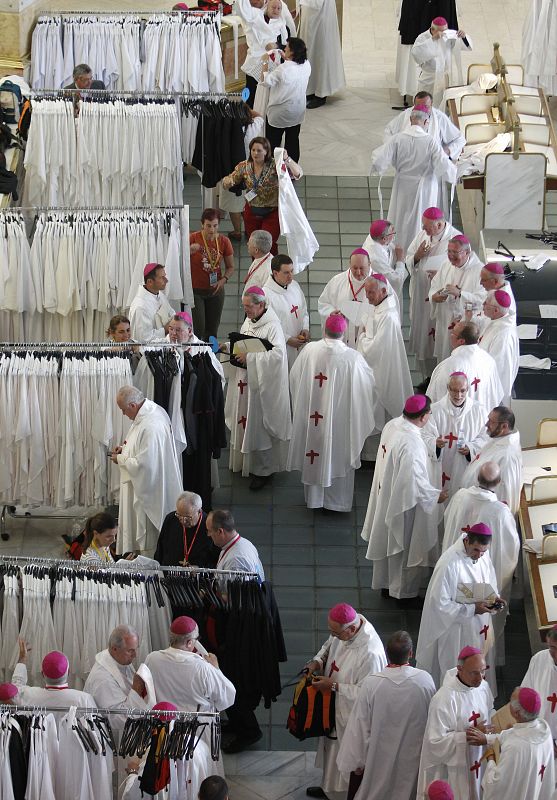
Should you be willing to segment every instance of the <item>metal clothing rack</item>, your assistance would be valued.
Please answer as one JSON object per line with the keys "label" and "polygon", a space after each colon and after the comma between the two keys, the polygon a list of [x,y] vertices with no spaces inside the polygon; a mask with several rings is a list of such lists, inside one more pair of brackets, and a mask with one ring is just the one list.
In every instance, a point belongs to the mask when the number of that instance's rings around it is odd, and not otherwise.
{"label": "metal clothing rack", "polygon": [[10,713],[15,714],[23,711],[37,713],[62,712],[68,712],[74,708],[77,715],[88,715],[93,714],[127,716],[125,717],[150,718],[163,716],[169,716],[187,721],[191,721],[200,718],[207,718],[212,721],[220,721],[220,712],[198,711],[200,712],[173,710],[148,710],[124,708],[102,708],[77,706],[79,707],[59,707],[24,705],[0,704],[0,713]]}
{"label": "metal clothing rack", "polygon": [[65,95],[78,94],[81,96],[89,96],[105,98],[111,96],[117,99],[121,97],[134,97],[138,102],[144,99],[182,99],[217,98],[222,99],[235,98],[242,99],[241,93],[213,92],[181,92],[147,91],[141,91],[110,89],[80,89],[60,88],[58,89],[35,89],[31,91],[30,98],[54,95]]}
{"label": "metal clothing rack", "polygon": [[0,209],[0,213],[5,214],[16,213],[22,211],[30,211],[40,213],[83,213],[99,212],[112,214],[120,212],[124,213],[137,212],[145,213],[151,211],[168,211],[181,210],[186,206],[182,205],[166,205],[164,206],[154,206],[120,207],[98,206],[84,206],[80,207],[70,206],[17,206]]}
{"label": "metal clothing rack", "polygon": [[199,10],[189,9],[186,11],[174,11],[170,10],[154,11],[149,10],[143,11],[129,11],[125,10],[103,11],[73,11],[41,12],[39,18],[77,17],[92,16],[117,16],[121,15],[142,18],[152,16],[177,16],[181,15],[190,16],[216,16],[219,12],[215,10]]}
{"label": "metal clothing rack", "polygon": [[211,343],[202,341],[198,342],[192,342],[178,343],[163,341],[156,341],[140,342],[136,341],[122,342],[112,342],[107,340],[100,342],[19,342],[15,343],[7,342],[0,342],[0,352],[19,350],[23,351],[36,350],[45,350],[49,351],[66,350],[77,352],[90,349],[111,351],[116,349],[129,350],[135,347],[144,347],[152,349],[200,347],[211,347]]}

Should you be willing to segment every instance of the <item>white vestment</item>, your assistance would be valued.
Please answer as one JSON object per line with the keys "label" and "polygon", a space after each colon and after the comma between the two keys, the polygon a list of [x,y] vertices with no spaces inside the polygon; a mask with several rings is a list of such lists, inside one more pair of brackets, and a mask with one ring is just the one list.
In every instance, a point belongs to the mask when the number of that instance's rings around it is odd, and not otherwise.
{"label": "white vestment", "polygon": [[442,684],[445,674],[457,661],[459,652],[467,645],[481,649],[490,668],[486,673],[486,677],[494,694],[496,689],[495,678],[495,661],[493,657],[494,638],[491,614],[487,613],[479,615],[475,613],[475,603],[461,603],[456,600],[460,585],[489,584],[498,593],[495,571],[488,551],[475,562],[466,553],[462,537],[441,555],[436,565],[427,590],[421,621],[416,653],[416,664],[431,674],[438,686]]}
{"label": "white vestment", "polygon": [[[89,693],[94,699],[99,708],[117,708],[121,707],[124,711],[122,718],[121,727],[123,727],[125,716],[125,709],[137,709],[148,710],[156,702],[154,698],[149,698],[152,702],[145,701],[132,687],[133,679],[136,671],[132,665],[122,666],[112,657],[108,649],[97,653],[94,664],[85,682],[84,691]],[[114,727],[114,716],[111,721]]]}
{"label": "white vestment", "polygon": [[552,0],[534,0],[529,5],[529,11],[524,22],[522,36],[521,62],[524,68],[524,86],[539,86],[549,95],[557,95],[557,78],[555,67],[557,60],[557,7]]}
{"label": "white vestment", "polygon": [[433,371],[427,392],[433,403],[445,396],[450,375],[455,372],[464,372],[468,379],[468,395],[490,411],[501,403],[504,393],[497,371],[497,366],[493,358],[477,344],[471,345],[460,345],[453,350],[450,356],[438,364]]}
{"label": "white vestment", "polygon": [[[466,143],[465,137],[458,127],[454,125],[448,116],[437,108],[432,108],[428,129],[428,134],[438,141],[442,148],[446,147],[449,151],[448,156],[455,161],[456,161]],[[384,131],[384,142],[388,141],[395,134],[410,128],[410,115],[413,107],[409,107],[398,114],[394,119],[389,122]]]}
{"label": "white vestment", "polygon": [[[480,275],[483,265],[475,253],[471,252],[469,258],[462,267],[454,267],[449,260],[442,264],[437,273],[432,279],[429,290],[430,314],[435,323],[434,346],[434,355],[439,362],[448,357],[451,353],[450,332],[457,320],[464,318],[465,304],[472,303],[477,306],[481,306],[487,294],[480,283]],[[432,296],[449,285],[457,285],[461,291],[461,295],[458,299],[451,295],[447,295],[445,301],[439,303],[433,302]]]}
{"label": "white vestment", "polygon": [[529,800],[549,800],[553,797],[555,778],[553,741],[550,729],[546,721],[539,718],[529,722],[515,723],[513,727],[497,735],[501,749],[499,762],[489,761],[486,767],[482,782],[483,800],[507,800],[511,798],[523,798]]}
{"label": "white vestment", "polygon": [[247,369],[232,367],[225,404],[225,420],[230,432],[230,468],[234,471],[241,471],[246,476],[251,472],[257,475],[265,476],[284,469],[286,458],[287,443],[291,435],[290,399],[288,385],[288,368],[285,339],[279,319],[272,308],[267,308],[263,315],[256,321],[245,318],[240,330],[242,334],[268,340],[273,346],[271,350],[247,354]]}
{"label": "white vestment", "polygon": [[305,42],[307,49],[307,56],[312,68],[311,74],[307,89],[308,95],[314,94],[321,98],[330,96],[344,89],[346,84],[343,66],[341,43],[335,0],[300,0],[300,23],[298,36]]}
{"label": "white vestment", "polygon": [[166,296],[162,291],[157,294],[150,293],[142,284],[138,289],[130,307],[130,326],[133,338],[141,343],[164,338],[165,334],[164,326],[173,317],[176,312],[170,304]]}
{"label": "white vestment", "polygon": [[[446,222],[443,231],[436,236],[431,237],[421,228],[408,248],[406,259],[406,265],[410,275],[410,326],[409,349],[424,366],[427,360],[433,358],[434,336],[435,328],[431,321],[429,297],[430,278],[427,271],[438,270],[447,258],[447,249],[449,240],[462,232]],[[425,241],[430,248],[427,254],[415,263],[414,256],[419,247]]]}
{"label": "white vestment", "polygon": [[271,268],[271,262],[273,257],[273,253],[269,253],[263,257],[253,260],[243,281],[245,285],[244,293],[247,288],[254,286],[262,288],[271,277],[272,273]]}
{"label": "white vestment", "polygon": [[521,686],[533,689],[540,695],[542,705],[540,715],[549,725],[553,739],[557,739],[557,667],[548,649],[536,653],[532,656],[526,673],[522,681]]}
{"label": "white vestment", "polygon": [[314,658],[322,664],[324,675],[333,679],[338,685],[335,700],[335,713],[336,739],[319,738],[315,766],[323,768],[323,778],[321,786],[325,793],[347,791],[349,781],[339,771],[336,765],[336,758],[353,705],[359,693],[362,682],[368,675],[382,670],[387,665],[384,649],[380,639],[373,626],[360,614],[361,627],[352,639],[343,640],[330,636]]}
{"label": "white vestment", "polygon": [[340,340],[326,338],[305,346],[291,371],[290,379],[293,413],[293,428],[288,457],[287,470],[300,470],[309,509],[323,507],[338,511],[351,511],[353,496],[354,472],[360,465],[360,455],[365,439],[374,431],[374,374],[362,356]]}
{"label": "white vestment", "polygon": [[433,780],[444,780],[449,783],[454,793],[455,800],[479,800],[480,792],[482,747],[469,746],[466,741],[466,729],[472,725],[489,724],[493,713],[493,697],[487,682],[483,680],[479,687],[470,687],[461,682],[457,675],[456,667],[448,671],[442,686],[431,701],[422,749],[417,798],[426,797],[426,789]]}
{"label": "white vestment", "polygon": [[386,246],[373,240],[369,234],[362,246],[368,253],[370,257],[372,272],[382,274],[386,277],[394,293],[398,303],[398,310],[401,320],[403,316],[403,286],[407,277],[407,273],[404,260],[398,262],[396,259],[394,242]]}
{"label": "white vestment", "polygon": [[363,779],[354,800],[384,800],[389,797],[399,800],[415,800],[421,747],[431,699],[435,693],[435,686],[431,677],[427,672],[406,665],[402,666],[387,666],[381,671],[365,678],[351,713],[337,756],[337,765],[341,773],[347,774],[359,768],[365,769]]}
{"label": "white vestment", "polygon": [[79,690],[54,686],[36,687],[27,685],[28,678],[26,664],[17,662],[10,682],[18,687],[19,692],[15,699],[16,705],[26,705],[53,708],[61,708],[60,712],[54,713],[57,721],[66,713],[68,707],[73,706],[95,709],[97,706],[94,699],[89,693]]}
{"label": "white vestment", "polygon": [[[334,275],[325,286],[318,300],[318,311],[321,317],[323,327],[328,316],[341,309],[341,304],[348,301],[368,304],[364,286],[368,276],[361,281],[356,280],[349,269],[344,272]],[[356,348],[356,343],[359,333],[359,328],[349,321],[348,326],[344,339],[349,347]]]}
{"label": "white vestment", "polygon": [[502,404],[510,407],[512,389],[519,367],[519,341],[516,323],[516,317],[507,315],[498,319],[490,320],[484,329],[479,343],[481,347],[493,357],[497,365],[499,377],[503,387],[504,395]]}
{"label": "white vestment", "polygon": [[417,125],[412,125],[410,129],[395,135],[386,143],[375,149],[372,154],[372,171],[382,175],[392,166],[395,170],[395,174],[387,218],[391,221],[397,232],[398,244],[406,249],[419,232],[423,211],[429,207],[437,205],[438,195],[438,182],[440,178],[454,185],[456,179],[456,168],[435,139],[428,135],[424,129]]}
{"label": "white vestment", "polygon": [[288,345],[288,339],[299,335],[303,329],[309,331],[309,317],[306,300],[300,284],[294,280],[285,288],[280,285],[270,276],[263,287],[270,306],[275,312],[282,327],[286,342],[288,365],[290,370],[301,349]]}
{"label": "white vestment", "polygon": [[147,398],[141,406],[128,431],[127,438],[117,459],[120,470],[120,514],[119,521],[122,537],[121,546],[123,552],[135,550],[154,550],[158,534],[166,515],[175,508],[176,498],[182,490],[181,476],[169,416],[163,409]]}
{"label": "white vestment", "polygon": [[480,468],[489,461],[493,461],[499,465],[501,472],[501,481],[495,488],[495,493],[498,499],[505,502],[514,515],[518,512],[522,482],[522,462],[520,438],[519,432],[515,431],[508,435],[488,439],[485,445],[474,461],[469,464],[463,476],[461,486],[465,488],[477,485],[477,476]]}
{"label": "white vestment", "polygon": [[[463,79],[460,58],[460,50],[465,49],[472,49],[472,43],[470,37],[466,37],[468,45],[465,44],[463,38],[456,38],[446,39],[442,37],[434,40],[429,29],[417,36],[411,51],[412,57],[421,69],[418,78],[418,91],[426,91],[433,95],[433,104],[437,107],[441,106],[445,89],[451,84],[463,84]],[[451,79],[452,57],[455,61],[456,73],[455,80]]]}
{"label": "white vestment", "polygon": [[[440,491],[431,484],[428,472],[427,450],[417,426],[404,419],[397,426],[382,468],[379,489],[375,491],[376,474],[374,478],[361,537],[369,540],[366,558],[373,561],[372,589],[389,589],[390,596],[398,598],[416,597],[428,574],[428,568],[433,565],[438,553],[437,518],[436,507]],[[382,438],[378,455],[379,460],[384,444]]]}
{"label": "white vestment", "polygon": [[[489,413],[480,404],[467,397],[462,407],[454,406],[448,393],[442,399],[432,404],[430,420],[422,430],[422,435],[426,444],[434,468],[432,480],[437,487],[447,489],[451,498],[460,487],[462,477],[469,463],[464,455],[458,453],[457,440],[462,440],[470,450],[470,457],[474,458],[486,441],[485,424]],[[440,437],[446,440],[446,444],[438,453],[436,441]]]}

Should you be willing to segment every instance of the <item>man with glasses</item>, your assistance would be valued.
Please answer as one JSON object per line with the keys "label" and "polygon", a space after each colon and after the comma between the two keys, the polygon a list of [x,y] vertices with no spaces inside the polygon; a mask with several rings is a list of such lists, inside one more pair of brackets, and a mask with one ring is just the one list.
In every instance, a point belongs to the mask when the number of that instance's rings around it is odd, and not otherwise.
{"label": "man with glasses", "polygon": [[206,519],[207,515],[203,510],[201,497],[196,493],[185,491],[178,496],[176,503],[176,510],[169,513],[164,520],[159,536],[154,557],[162,566],[183,566],[192,565],[208,568],[215,568],[219,555],[219,548],[214,545],[207,533]]}
{"label": "man with glasses", "polygon": [[335,714],[336,740],[320,736],[315,765],[323,768],[322,786],[310,787],[305,791],[309,797],[326,798],[328,793],[347,792],[348,780],[337,768],[336,759],[349,716],[364,678],[373,673],[381,671],[387,664],[385,652],[381,641],[372,624],[347,603],[339,603],[329,611],[328,620],[329,637],[314,658],[304,666],[304,670],[314,675],[313,684],[319,692],[333,692],[335,696]]}
{"label": "man with glasses", "polygon": [[363,245],[363,249],[369,253],[371,264],[372,272],[385,275],[398,300],[398,309],[401,320],[403,315],[403,298],[402,289],[408,274],[406,270],[404,249],[400,245],[395,243],[396,230],[389,220],[375,220],[370,225],[369,234]]}

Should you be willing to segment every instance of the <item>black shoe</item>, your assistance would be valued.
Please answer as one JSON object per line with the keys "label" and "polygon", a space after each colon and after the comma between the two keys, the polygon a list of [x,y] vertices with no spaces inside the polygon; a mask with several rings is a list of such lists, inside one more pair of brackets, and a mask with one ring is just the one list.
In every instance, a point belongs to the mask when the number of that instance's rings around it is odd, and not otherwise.
{"label": "black shoe", "polygon": [[270,480],[272,476],[258,476],[254,475],[251,481],[249,486],[250,490],[254,491],[258,491],[265,487]]}
{"label": "black shoe", "polygon": [[322,97],[314,96],[312,99],[306,102],[306,109],[312,109],[317,108],[322,106],[326,103],[327,97]]}
{"label": "black shoe", "polygon": [[315,94],[308,94],[310,95],[306,95],[306,101],[309,101],[315,98]]}
{"label": "black shoe", "polygon": [[226,754],[233,754],[241,752],[257,742],[262,738],[262,734],[260,731],[257,735],[247,738],[236,736],[221,747],[222,752]]}
{"label": "black shoe", "polygon": [[314,787],[308,787],[306,790],[306,795],[310,797],[317,798],[323,798],[327,800],[327,796],[323,790],[319,785]]}
{"label": "black shoe", "polygon": [[381,597],[385,599],[390,599],[389,589],[383,588],[381,590]]}

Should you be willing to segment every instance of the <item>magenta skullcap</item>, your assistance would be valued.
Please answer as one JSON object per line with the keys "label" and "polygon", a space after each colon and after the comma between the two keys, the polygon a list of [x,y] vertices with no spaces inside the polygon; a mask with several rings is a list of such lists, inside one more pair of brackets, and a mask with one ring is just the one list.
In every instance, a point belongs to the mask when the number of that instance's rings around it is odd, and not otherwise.
{"label": "magenta skullcap", "polygon": [[[152,711],[178,711],[177,706],[172,703],[164,701],[161,701],[153,706]],[[171,719],[171,715],[167,714],[161,714],[157,716],[163,722]]]}
{"label": "magenta skullcap", "polygon": [[264,298],[265,298],[265,293],[263,289],[258,286],[254,285],[245,290],[246,295],[247,294],[252,294],[260,296]]}
{"label": "magenta skullcap", "polygon": [[59,679],[67,673],[69,669],[69,663],[67,657],[62,653],[58,651],[52,651],[45,656],[42,662],[42,673],[46,678],[55,679]]}
{"label": "magenta skullcap", "polygon": [[432,20],[432,24],[436,26],[444,26],[448,25],[447,21],[444,17],[440,16],[437,17],[436,17]]}
{"label": "magenta skullcap", "polygon": [[378,273],[373,273],[369,276],[374,279],[385,284],[387,284],[387,279],[384,274]]}
{"label": "magenta skullcap", "polygon": [[157,263],[153,262],[146,264],[143,271],[144,278],[148,277],[148,275],[158,267],[162,266]]}
{"label": "magenta skullcap", "polygon": [[391,227],[391,223],[387,220],[376,220],[371,223],[369,231],[372,238],[378,238],[382,236],[385,232],[387,230]]}
{"label": "magenta skullcap", "polygon": [[0,702],[5,702],[12,699],[17,695],[19,690],[17,686],[11,683],[2,683],[0,686]]}
{"label": "magenta skullcap", "polygon": [[348,328],[348,324],[345,318],[342,314],[332,314],[326,319],[325,326],[326,330],[332,333],[342,333]]}
{"label": "magenta skullcap", "polygon": [[431,113],[430,109],[426,106],[420,104],[414,105],[412,111],[417,111],[430,115]]}
{"label": "magenta skullcap", "polygon": [[454,794],[452,788],[446,781],[436,780],[430,784],[427,790],[427,796],[428,800],[454,800]]}
{"label": "magenta skullcap", "polygon": [[518,700],[525,712],[532,714],[539,714],[541,707],[541,698],[537,691],[533,689],[525,687],[519,688],[518,696]]}
{"label": "magenta skullcap", "polygon": [[357,248],[350,253],[350,258],[355,255],[364,255],[368,257],[369,259],[369,255],[368,251],[363,248]]}
{"label": "magenta skullcap", "polygon": [[467,374],[462,371],[457,371],[450,373],[450,377],[454,377],[456,376],[461,377],[465,377],[467,380]]}
{"label": "magenta skullcap", "polygon": [[461,234],[458,234],[451,238],[451,242],[457,242],[457,243],[470,245],[470,240],[465,236]]}
{"label": "magenta skullcap", "polygon": [[170,627],[171,632],[178,635],[183,635],[190,634],[198,628],[196,621],[188,616],[178,616],[172,623]]}
{"label": "magenta skullcap", "polygon": [[181,2],[176,4],[173,8],[173,10],[188,11],[189,7],[184,3]]}
{"label": "magenta skullcap", "polygon": [[482,268],[494,274],[500,275],[504,275],[504,265],[499,262],[490,262],[485,264]]}
{"label": "magenta skullcap", "polygon": [[192,315],[188,312],[183,311],[181,312],[177,312],[174,316],[184,321],[187,325],[192,326],[193,326]]}
{"label": "magenta skullcap", "polygon": [[494,295],[496,301],[500,307],[505,308],[509,308],[511,304],[511,297],[506,291],[498,289],[499,290],[495,290]]}
{"label": "magenta skullcap", "polygon": [[406,401],[404,405],[404,411],[408,413],[416,413],[422,411],[426,407],[427,403],[427,396],[419,394],[415,394],[410,396]]}
{"label": "magenta skullcap", "polygon": [[346,625],[355,622],[358,618],[358,613],[353,607],[345,603],[339,603],[330,609],[328,616],[330,620],[341,625]]}
{"label": "magenta skullcap", "polygon": [[422,217],[431,220],[436,220],[436,221],[444,219],[444,212],[440,209],[436,207],[430,207],[424,211]]}
{"label": "magenta skullcap", "polygon": [[477,655],[482,655],[482,650],[472,646],[465,646],[460,652],[458,656],[458,660],[464,660],[472,656]]}
{"label": "magenta skullcap", "polygon": [[480,522],[470,527],[469,533],[473,533],[480,534],[486,536],[492,536],[492,531],[490,527],[485,524]]}

